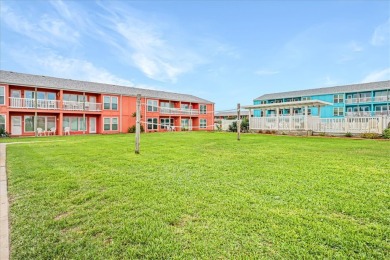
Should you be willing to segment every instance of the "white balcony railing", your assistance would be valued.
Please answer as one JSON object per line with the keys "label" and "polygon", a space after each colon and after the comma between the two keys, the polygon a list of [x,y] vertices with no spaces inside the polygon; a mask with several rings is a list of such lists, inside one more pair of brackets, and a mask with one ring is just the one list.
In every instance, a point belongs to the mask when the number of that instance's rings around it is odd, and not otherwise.
{"label": "white balcony railing", "polygon": [[362,111],[358,112],[346,112],[345,116],[346,115],[348,117],[368,117],[372,116],[371,113],[373,112],[367,111]]}
{"label": "white balcony railing", "polygon": [[347,104],[358,103],[358,98],[348,98],[346,99],[345,100],[346,105]]}
{"label": "white balcony railing", "polygon": [[374,102],[384,102],[389,101],[389,98],[386,96],[375,96],[374,98]]}
{"label": "white balcony railing", "polygon": [[59,100],[55,100],[37,99],[36,104],[35,103],[35,99],[27,98],[19,98],[11,97],[10,100],[10,105],[8,105],[12,108],[24,108],[33,109],[35,108],[40,109],[44,109],[55,110],[59,109]]}
{"label": "white balcony railing", "polygon": [[82,111],[102,111],[102,103],[81,102],[67,101],[62,101],[62,106],[60,100],[55,100],[37,99],[35,104],[35,99],[27,98],[20,98],[10,97],[10,102],[9,106],[12,108],[41,109],[54,110],[58,110],[62,108],[63,110]]}
{"label": "white balcony railing", "polygon": [[83,102],[71,101],[63,101],[63,110],[82,111],[101,111],[102,109],[102,104],[100,103]]}
{"label": "white balcony railing", "polygon": [[390,116],[390,111],[376,111],[375,114],[375,116]]}
{"label": "white balcony railing", "polygon": [[172,108],[160,108],[160,113],[163,114],[178,115],[182,114],[187,115],[197,115],[199,114],[199,110],[197,109],[190,109]]}

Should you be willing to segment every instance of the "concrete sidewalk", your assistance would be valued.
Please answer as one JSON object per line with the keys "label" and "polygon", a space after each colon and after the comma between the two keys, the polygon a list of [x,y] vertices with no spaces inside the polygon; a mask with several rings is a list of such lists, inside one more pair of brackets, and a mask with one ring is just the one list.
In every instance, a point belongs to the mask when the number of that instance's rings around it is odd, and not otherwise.
{"label": "concrete sidewalk", "polygon": [[0,144],[0,260],[9,260],[9,228],[8,209],[9,209],[7,193],[7,187],[6,164],[6,144]]}

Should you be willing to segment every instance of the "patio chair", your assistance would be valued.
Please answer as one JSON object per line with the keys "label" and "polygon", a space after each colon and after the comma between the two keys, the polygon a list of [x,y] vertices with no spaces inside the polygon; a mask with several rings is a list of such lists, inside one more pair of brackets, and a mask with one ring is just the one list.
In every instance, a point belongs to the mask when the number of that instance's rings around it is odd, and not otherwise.
{"label": "patio chair", "polygon": [[68,135],[66,134],[70,135],[70,127],[65,127],[64,130],[64,135]]}
{"label": "patio chair", "polygon": [[48,131],[48,135],[55,135],[56,133],[56,129],[57,128],[53,127],[49,129],[51,130]]}
{"label": "patio chair", "polygon": [[37,136],[41,136],[45,135],[45,134],[42,128],[37,128]]}

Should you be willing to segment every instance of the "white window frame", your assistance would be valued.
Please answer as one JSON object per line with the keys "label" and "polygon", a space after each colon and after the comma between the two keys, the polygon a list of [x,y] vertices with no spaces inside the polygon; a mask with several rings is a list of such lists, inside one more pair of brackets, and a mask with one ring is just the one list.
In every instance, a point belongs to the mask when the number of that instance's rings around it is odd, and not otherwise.
{"label": "white window frame", "polygon": [[[118,131],[119,127],[118,122],[118,117],[104,117],[103,120],[103,130],[106,131]],[[105,129],[105,125],[109,124],[107,125],[109,125],[109,129]],[[117,125],[116,126],[117,129],[113,129],[113,125]],[[108,121],[108,123],[106,123],[106,118]],[[114,123],[114,121],[115,119],[116,123]]]}
{"label": "white window frame", "polygon": [[334,103],[344,103],[344,94],[334,94]]}
{"label": "white window frame", "polygon": [[340,116],[344,116],[344,108],[342,107],[334,107],[333,110],[333,116],[337,117]]}
{"label": "white window frame", "polygon": [[0,103],[0,105],[5,105],[6,98],[5,97],[5,86],[0,86],[0,89],[3,89],[3,93],[4,94],[0,95],[0,97],[3,97],[3,101],[4,102]]}
{"label": "white window frame", "polygon": [[[118,131],[119,127],[118,123],[118,119],[117,117],[113,117],[112,119],[111,117],[111,131]],[[112,126],[116,125],[116,129],[114,129],[114,127]],[[116,122],[117,123],[114,123],[114,119]]]}
{"label": "white window frame", "polygon": [[[67,119],[69,119],[69,123],[70,131],[85,131],[87,130],[86,125],[87,117],[85,117],[84,127],[85,129],[82,128],[82,125],[83,117],[67,116],[65,117],[63,117],[63,126],[65,127],[64,121]],[[72,122],[73,122],[76,121],[77,123],[77,130],[73,129],[72,128]]]}
{"label": "white window frame", "polygon": [[[203,104],[200,104],[200,112],[199,110],[200,114],[206,114],[207,112],[207,105]],[[202,109],[203,108],[205,109]]]}
{"label": "white window frame", "polygon": [[[30,132],[34,132],[35,127],[34,124],[34,116],[23,116],[24,127],[23,128],[24,132],[28,133]],[[32,121],[33,128],[32,131],[27,131],[26,128],[26,118],[29,118],[27,117],[31,117]]]}
{"label": "white window frame", "polygon": [[[103,96],[103,109],[106,110],[118,110],[118,97],[116,96]],[[107,108],[105,108],[105,104],[109,104],[109,107]],[[109,102],[105,102],[106,97],[107,98],[109,99]],[[113,104],[116,104],[116,108],[113,108]],[[115,103],[114,101],[115,99]]]}
{"label": "white window frame", "polygon": [[160,118],[160,128],[163,129],[168,129],[173,126],[173,118]]}
{"label": "white window frame", "polygon": [[[35,132],[35,121],[34,116],[23,116],[23,124],[24,122],[23,130],[26,134],[27,133]],[[38,116],[38,118],[44,118],[44,127],[42,129],[43,131],[47,131],[50,130],[51,126],[49,129],[48,124],[48,118],[54,118],[54,125],[53,127],[57,128],[57,117],[55,116]],[[32,121],[33,129],[32,131],[27,131],[26,128],[26,118],[28,118],[31,117]],[[37,122],[38,124],[38,119]]]}
{"label": "white window frame", "polygon": [[[7,122],[6,119],[6,114],[0,114],[0,117],[4,117],[4,131],[6,131]],[[1,125],[2,125],[0,122],[0,127],[1,129]]]}
{"label": "white window frame", "polygon": [[200,119],[200,128],[202,129],[206,129],[207,127],[207,119]]}
{"label": "white window frame", "polygon": [[[152,130],[150,131],[158,130],[158,118],[148,118],[147,121],[147,130]],[[150,121],[152,122],[149,122]]]}
{"label": "white window frame", "polygon": [[148,99],[147,102],[147,112],[158,112],[158,100],[150,99]]}

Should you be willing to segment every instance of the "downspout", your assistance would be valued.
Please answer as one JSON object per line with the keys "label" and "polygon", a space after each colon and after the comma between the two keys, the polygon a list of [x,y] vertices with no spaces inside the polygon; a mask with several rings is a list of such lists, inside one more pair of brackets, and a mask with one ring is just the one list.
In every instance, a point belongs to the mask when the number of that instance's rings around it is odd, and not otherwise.
{"label": "downspout", "polygon": [[123,103],[122,104],[123,97],[122,99],[123,95],[121,93],[120,98],[120,111],[119,126],[119,133],[122,133],[122,105]]}
{"label": "downspout", "polygon": [[[144,131],[147,132],[148,128],[147,130],[147,124],[145,122],[147,122],[146,114],[147,110],[146,97],[145,95],[144,100],[144,107],[143,105],[144,109],[144,123],[143,122],[144,127]],[[141,105],[141,111],[142,109],[142,103]]]}
{"label": "downspout", "polygon": [[83,92],[83,120],[84,124],[83,129],[83,134],[85,134],[87,124],[86,122],[85,107],[85,101],[86,99],[85,92]]}
{"label": "downspout", "polygon": [[37,129],[37,115],[38,117],[37,112],[37,89],[35,86],[34,97],[34,105],[35,111],[34,122],[35,134],[36,138],[38,136]]}

